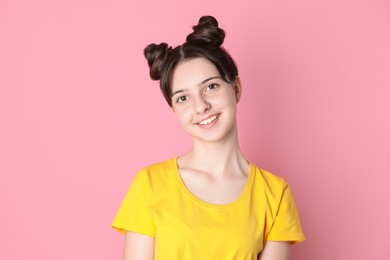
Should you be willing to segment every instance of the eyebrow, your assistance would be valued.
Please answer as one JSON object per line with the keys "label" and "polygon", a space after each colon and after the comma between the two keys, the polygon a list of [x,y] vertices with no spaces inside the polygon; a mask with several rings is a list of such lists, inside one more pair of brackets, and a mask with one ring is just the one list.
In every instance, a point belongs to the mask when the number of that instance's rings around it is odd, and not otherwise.
{"label": "eyebrow", "polygon": [[[216,79],[223,79],[219,76],[213,76],[215,77],[211,77],[204,80],[200,83],[197,85],[200,86],[211,80]],[[177,94],[180,93],[184,92],[187,89],[181,89],[179,90],[178,90],[172,93],[171,96],[172,97]]]}

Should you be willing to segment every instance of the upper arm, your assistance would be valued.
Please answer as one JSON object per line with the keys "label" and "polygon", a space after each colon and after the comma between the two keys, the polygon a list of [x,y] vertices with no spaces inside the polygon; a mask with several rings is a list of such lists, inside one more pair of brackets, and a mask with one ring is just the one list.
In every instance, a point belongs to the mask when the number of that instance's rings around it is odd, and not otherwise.
{"label": "upper arm", "polygon": [[154,237],[149,236],[142,234],[127,231],[125,235],[125,240],[123,256],[123,260],[154,260]]}
{"label": "upper arm", "polygon": [[259,260],[287,260],[289,259],[290,247],[290,242],[288,241],[267,241],[263,250],[260,255]]}

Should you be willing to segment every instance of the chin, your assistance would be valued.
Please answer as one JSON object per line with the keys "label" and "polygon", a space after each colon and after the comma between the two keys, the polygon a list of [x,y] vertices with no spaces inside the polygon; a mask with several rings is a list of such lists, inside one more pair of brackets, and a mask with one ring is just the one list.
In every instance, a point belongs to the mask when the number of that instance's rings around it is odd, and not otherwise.
{"label": "chin", "polygon": [[216,142],[224,142],[230,139],[230,138],[234,138],[233,131],[233,129],[229,130],[231,131],[227,131],[222,133],[221,132],[217,133],[209,133],[194,135],[192,135],[193,139],[196,140],[203,142],[215,143]]}

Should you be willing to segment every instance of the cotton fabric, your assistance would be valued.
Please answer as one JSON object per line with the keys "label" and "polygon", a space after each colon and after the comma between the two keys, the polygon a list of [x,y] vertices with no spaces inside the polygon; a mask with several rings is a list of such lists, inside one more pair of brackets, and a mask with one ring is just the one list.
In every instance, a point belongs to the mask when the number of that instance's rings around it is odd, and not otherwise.
{"label": "cotton fabric", "polygon": [[290,241],[297,244],[305,239],[300,223],[297,208],[288,184],[281,178],[261,169],[250,163],[248,178],[245,186],[239,197],[233,202],[221,205],[208,203],[198,198],[189,191],[182,180],[177,165],[176,157],[144,168],[136,174],[112,224],[113,227],[122,233],[129,231],[144,234],[155,238],[155,259],[181,259],[257,259],[257,254],[261,252],[267,240],[280,241]]}

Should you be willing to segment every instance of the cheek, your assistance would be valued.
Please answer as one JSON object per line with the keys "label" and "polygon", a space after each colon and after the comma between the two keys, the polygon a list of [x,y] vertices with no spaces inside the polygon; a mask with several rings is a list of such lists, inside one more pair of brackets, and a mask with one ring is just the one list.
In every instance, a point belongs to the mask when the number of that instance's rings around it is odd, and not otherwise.
{"label": "cheek", "polygon": [[234,109],[237,103],[236,97],[230,93],[224,93],[226,94],[222,96],[216,99],[215,98],[214,104],[216,107],[221,108],[230,108]]}
{"label": "cheek", "polygon": [[191,119],[190,117],[191,113],[187,110],[183,109],[176,109],[175,114],[176,118],[180,125],[184,127],[190,120]]}

